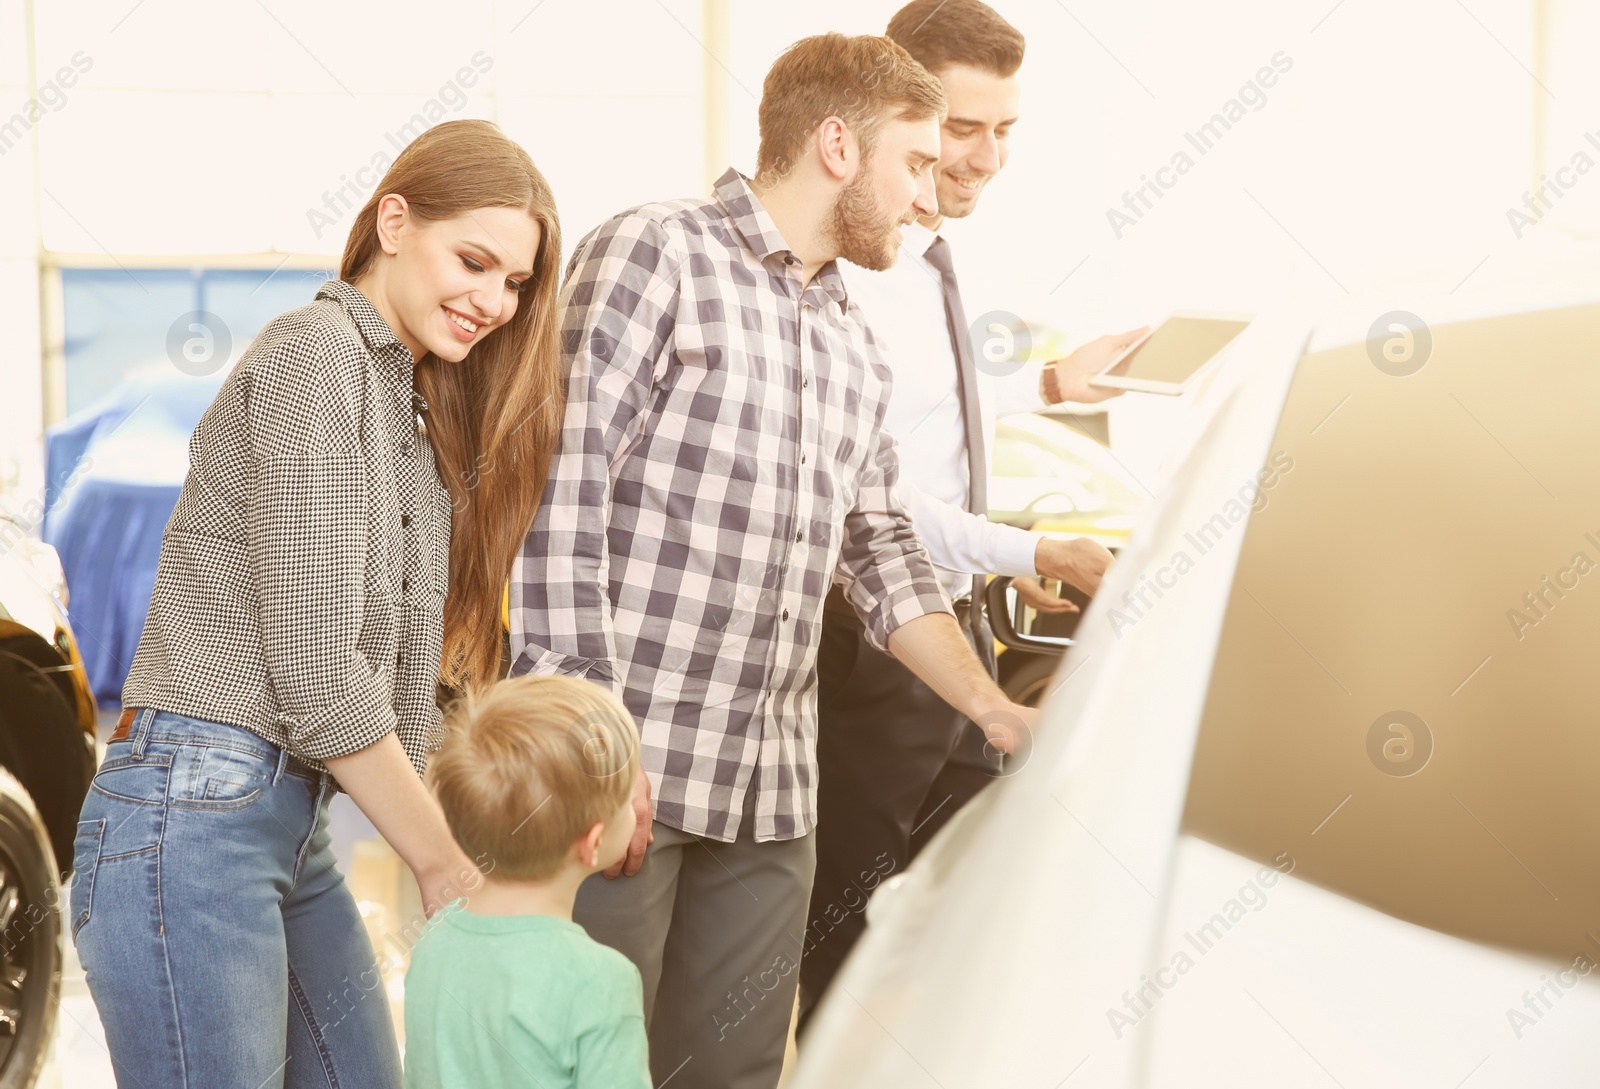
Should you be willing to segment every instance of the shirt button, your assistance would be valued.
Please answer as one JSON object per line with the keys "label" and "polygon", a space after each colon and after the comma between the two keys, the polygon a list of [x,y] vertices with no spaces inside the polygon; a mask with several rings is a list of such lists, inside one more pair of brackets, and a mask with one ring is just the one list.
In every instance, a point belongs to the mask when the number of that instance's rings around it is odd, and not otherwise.
{"label": "shirt button", "polygon": [[409,586],[409,581],[407,578],[403,578],[401,583],[401,587],[402,593],[407,593]]}
{"label": "shirt button", "polygon": [[401,666],[401,654],[397,653],[396,660],[396,670],[398,671]]}
{"label": "shirt button", "polygon": [[800,458],[800,464],[805,465],[807,461],[807,456],[803,453]]}
{"label": "shirt button", "polygon": [[809,387],[809,375],[803,376],[802,385],[804,389]]}
{"label": "shirt button", "polygon": [[410,526],[411,516],[407,513],[403,513],[400,520],[402,527]]}
{"label": "shirt button", "polygon": [[781,616],[782,620],[787,621],[790,615],[789,610],[785,608],[782,611]]}
{"label": "shirt button", "polygon": [[795,541],[799,543],[803,540],[803,531],[797,529],[795,536]]}

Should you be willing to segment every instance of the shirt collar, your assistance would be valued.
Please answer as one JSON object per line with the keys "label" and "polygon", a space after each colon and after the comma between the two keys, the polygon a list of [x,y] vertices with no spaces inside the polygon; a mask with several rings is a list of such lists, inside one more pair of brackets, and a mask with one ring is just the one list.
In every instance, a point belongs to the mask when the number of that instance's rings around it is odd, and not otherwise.
{"label": "shirt collar", "polygon": [[397,337],[387,322],[368,298],[358,289],[346,281],[334,279],[325,282],[315,295],[317,299],[328,299],[337,303],[353,321],[369,349],[376,353],[387,347],[399,348],[408,361],[414,363],[409,350]]}
{"label": "shirt collar", "polygon": [[[714,192],[733,228],[753,254],[764,263],[775,257],[781,257],[785,264],[795,264],[799,262],[768,212],[750,187],[748,180],[736,169],[731,167],[717,180]],[[812,283],[845,309],[848,305],[848,295],[836,261],[829,261],[821,267]]]}
{"label": "shirt collar", "polygon": [[919,258],[924,257],[927,251],[941,235],[929,229],[918,221],[914,221],[902,228],[903,247]]}

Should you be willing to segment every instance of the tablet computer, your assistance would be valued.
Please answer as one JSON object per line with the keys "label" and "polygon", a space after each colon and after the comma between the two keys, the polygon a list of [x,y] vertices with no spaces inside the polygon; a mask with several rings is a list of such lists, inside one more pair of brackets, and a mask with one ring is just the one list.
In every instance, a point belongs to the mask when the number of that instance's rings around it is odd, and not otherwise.
{"label": "tablet computer", "polygon": [[1252,316],[1191,312],[1174,312],[1142,339],[1132,345],[1110,365],[1090,379],[1090,385],[1128,390],[1176,395],[1181,394],[1206,366],[1220,357],[1226,349],[1251,322]]}

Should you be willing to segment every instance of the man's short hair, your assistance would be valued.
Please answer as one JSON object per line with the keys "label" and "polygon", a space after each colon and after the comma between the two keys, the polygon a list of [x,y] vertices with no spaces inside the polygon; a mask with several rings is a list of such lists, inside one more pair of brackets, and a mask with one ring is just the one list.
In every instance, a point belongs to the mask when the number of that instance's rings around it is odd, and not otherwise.
{"label": "man's short hair", "polygon": [[893,15],[885,34],[904,48],[928,71],[941,75],[952,65],[968,66],[1005,78],[1014,75],[1022,65],[1025,49],[1025,37],[993,9],[979,0],[914,0]]}
{"label": "man's short hair", "polygon": [[639,738],[631,714],[611,692],[591,682],[568,677],[527,675],[505,680],[459,702],[448,717],[446,741],[429,766],[428,779],[457,842],[482,871],[510,879],[538,880],[555,874],[574,843],[595,823],[610,820],[631,796],[639,765]]}
{"label": "man's short hair", "polygon": [[766,77],[759,112],[758,176],[768,184],[784,177],[803,156],[813,131],[830,116],[840,117],[856,137],[864,158],[870,154],[883,121],[894,119],[917,121],[944,117],[946,106],[942,85],[889,37],[828,34],[798,40],[779,57]]}

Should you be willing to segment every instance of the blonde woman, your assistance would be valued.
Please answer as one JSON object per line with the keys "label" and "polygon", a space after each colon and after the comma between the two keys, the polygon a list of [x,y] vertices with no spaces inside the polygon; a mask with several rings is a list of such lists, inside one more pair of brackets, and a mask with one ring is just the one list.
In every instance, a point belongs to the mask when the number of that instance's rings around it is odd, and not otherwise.
{"label": "blonde woman", "polygon": [[322,286],[314,302],[270,322],[237,365],[191,438],[191,469],[166,533],[144,634],[122,696],[125,710],[79,820],[70,925],[122,1087],[399,1087],[402,1075],[380,969],[329,847],[328,802],[345,790],[415,873],[430,911],[476,880],[478,870],[455,844],[420,774],[442,734],[436,687],[493,681],[499,658],[499,595],[539,497],[562,414],[554,307],[561,255],[556,209],[548,186],[526,153],[487,121],[452,121],[429,130],[402,153],[354,222],[337,279]]}

